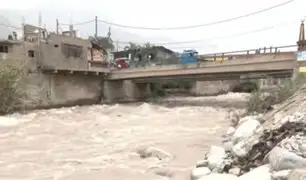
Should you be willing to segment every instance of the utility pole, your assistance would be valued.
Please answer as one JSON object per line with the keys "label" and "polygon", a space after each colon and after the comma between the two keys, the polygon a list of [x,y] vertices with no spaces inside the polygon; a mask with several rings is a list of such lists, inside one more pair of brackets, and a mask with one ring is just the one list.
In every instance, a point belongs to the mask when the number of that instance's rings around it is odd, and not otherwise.
{"label": "utility pole", "polygon": [[117,39],[116,43],[117,53],[119,50],[119,41]]}
{"label": "utility pole", "polygon": [[98,35],[98,18],[99,17],[95,16],[95,37],[99,36]]}
{"label": "utility pole", "polygon": [[56,19],[56,34],[59,34],[59,21],[60,20]]}
{"label": "utility pole", "polygon": [[25,28],[25,18],[26,17],[22,16],[22,36],[24,41],[26,40],[25,37],[26,39]]}
{"label": "utility pole", "polygon": [[41,12],[39,12],[39,18],[38,27],[39,25],[38,30],[38,68],[41,68],[42,61],[41,58],[41,27],[42,21]]}

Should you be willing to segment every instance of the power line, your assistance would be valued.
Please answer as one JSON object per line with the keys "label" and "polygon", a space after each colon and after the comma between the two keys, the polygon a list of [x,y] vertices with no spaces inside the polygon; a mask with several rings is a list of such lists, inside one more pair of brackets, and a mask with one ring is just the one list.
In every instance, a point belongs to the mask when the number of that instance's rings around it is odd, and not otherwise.
{"label": "power line", "polygon": [[78,25],[82,25],[94,22],[96,20],[93,19],[91,20],[90,20],[83,22],[70,24],[69,22],[69,24],[65,23],[59,23],[59,25],[72,25],[77,26]]}
{"label": "power line", "polygon": [[[175,42],[165,42],[161,43],[155,42],[157,43],[152,42],[152,44],[161,45],[167,45],[184,44],[195,43],[200,42],[212,40],[227,38],[241,36],[249,34],[251,34],[255,33],[269,30],[274,29],[278,27],[279,27],[290,24],[296,21],[289,21],[291,22],[281,23],[279,24],[274,26],[270,26],[262,28],[249,31],[242,32],[229,35],[220,36],[208,38],[196,40],[187,41]],[[123,41],[117,41],[121,44],[128,44],[131,42]],[[144,44],[145,42],[141,43],[135,43],[138,44]]]}
{"label": "power line", "polygon": [[202,27],[215,25],[219,24],[233,21],[251,16],[258,14],[275,9],[276,8],[286,5],[295,1],[296,0],[290,0],[285,2],[266,8],[258,11],[235,17],[217,21],[213,22],[206,23],[195,25],[188,26],[174,27],[166,27],[162,28],[154,27],[150,27],[132,26],[126,25],[110,22],[103,20],[97,20],[100,22],[114,26],[125,28],[133,29],[152,30],[176,30],[189,29]]}
{"label": "power line", "polygon": [[0,23],[0,26],[3,26],[11,28],[18,30],[21,30],[22,28],[15,26],[10,25],[2,23]]}

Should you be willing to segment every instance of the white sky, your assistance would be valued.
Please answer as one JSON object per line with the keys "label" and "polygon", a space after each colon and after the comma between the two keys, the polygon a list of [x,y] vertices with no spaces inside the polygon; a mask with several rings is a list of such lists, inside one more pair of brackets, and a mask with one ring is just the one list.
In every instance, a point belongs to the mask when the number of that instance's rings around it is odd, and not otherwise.
{"label": "white sky", "polygon": [[[181,0],[72,0],[13,0],[15,1],[0,0],[1,4],[0,9],[0,15],[7,16],[12,15],[7,13],[1,14],[1,11],[8,10],[14,10],[14,14],[18,14],[19,20],[11,20],[12,16],[7,18],[12,22],[21,24],[21,17],[24,16],[27,22],[37,24],[37,20],[38,12],[41,11],[44,24],[49,28],[55,28],[55,19],[59,18],[60,22],[67,23],[71,22],[76,23],[93,19],[96,14],[100,19],[126,25],[152,27],[167,27],[184,26],[207,23],[221,20],[246,14],[266,8],[287,1],[287,0],[192,0],[185,1]],[[201,52],[216,52],[245,49],[295,44],[297,40],[300,21],[306,16],[306,0],[295,0],[294,2],[270,11],[242,19],[222,24],[186,30],[157,31],[147,30],[139,30],[120,28],[112,26],[112,30],[127,32],[141,36],[140,42],[149,41],[153,43],[162,42],[170,42],[200,40],[204,40],[196,43],[177,44],[166,46],[179,51],[185,49],[194,48]],[[260,29],[275,26],[275,27],[269,30],[237,36],[222,38],[216,38]],[[89,28],[75,27],[80,30],[80,35],[92,35],[94,28],[94,23]],[[130,37],[121,37],[120,41],[128,41]]]}

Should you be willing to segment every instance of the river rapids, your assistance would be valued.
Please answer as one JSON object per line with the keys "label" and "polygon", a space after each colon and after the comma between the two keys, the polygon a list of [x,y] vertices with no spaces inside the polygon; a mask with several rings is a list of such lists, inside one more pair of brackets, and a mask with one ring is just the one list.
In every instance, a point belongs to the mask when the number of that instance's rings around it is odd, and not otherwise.
{"label": "river rapids", "polygon": [[[196,161],[204,157],[204,152],[211,144],[219,141],[221,136],[226,130],[230,123],[226,120],[228,109],[215,107],[195,106],[165,107],[165,106],[144,103],[140,104],[76,106],[76,107],[32,111],[25,114],[16,113],[11,115],[0,117],[0,180],[99,180],[103,179],[114,180],[132,180],[187,179],[189,170],[193,167]],[[137,153],[139,149],[150,147],[157,148],[170,154],[173,158],[160,159],[153,157],[143,158]],[[158,168],[171,171],[171,175],[162,175],[153,171]]]}

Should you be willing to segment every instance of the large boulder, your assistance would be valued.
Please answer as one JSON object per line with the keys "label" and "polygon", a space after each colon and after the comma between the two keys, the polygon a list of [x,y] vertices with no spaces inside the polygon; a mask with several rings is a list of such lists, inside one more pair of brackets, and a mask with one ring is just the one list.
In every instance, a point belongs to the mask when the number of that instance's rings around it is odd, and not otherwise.
{"label": "large boulder", "polygon": [[199,180],[238,180],[238,177],[234,175],[230,174],[224,174],[216,173],[212,173],[206,176],[201,177]]}
{"label": "large boulder", "polygon": [[290,180],[305,180],[306,178],[306,168],[302,168],[300,169],[296,169],[291,171],[289,174],[287,179]]}
{"label": "large boulder", "polygon": [[211,146],[211,147],[207,155],[208,165],[209,169],[215,172],[220,172],[224,169],[225,163],[225,161],[227,157],[227,155],[224,148],[219,146]]}
{"label": "large boulder", "polygon": [[268,164],[261,166],[254,169],[243,175],[238,178],[238,180],[271,180],[270,165]]}
{"label": "large boulder", "polygon": [[278,147],[276,147],[272,149],[268,156],[269,163],[271,164],[271,170],[276,171],[291,169],[301,168],[306,167],[306,159],[302,157],[297,155],[294,153],[288,151],[288,150]]}
{"label": "large boulder", "polygon": [[192,170],[190,179],[193,180],[198,180],[202,177],[206,175],[210,174],[211,170],[209,168],[205,167],[198,167],[200,168],[196,168]]}
{"label": "large boulder", "polygon": [[272,175],[271,176],[273,180],[287,180],[289,175],[290,174],[292,170],[284,170],[280,171],[272,172]]}
{"label": "large boulder", "polygon": [[[238,127],[235,132],[232,138],[233,144],[237,144],[239,141],[244,140],[252,136],[256,133],[263,131],[263,129],[260,123],[255,117],[251,116],[248,116],[244,118],[240,121],[243,121]],[[244,119],[246,120],[243,120]]]}
{"label": "large boulder", "polygon": [[232,152],[235,156],[239,157],[243,157],[247,156],[249,151],[253,148],[253,146],[259,142],[259,136],[255,135],[246,139],[242,140],[232,147]]}

